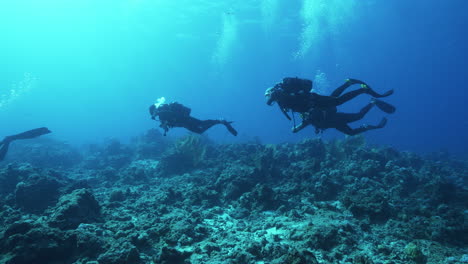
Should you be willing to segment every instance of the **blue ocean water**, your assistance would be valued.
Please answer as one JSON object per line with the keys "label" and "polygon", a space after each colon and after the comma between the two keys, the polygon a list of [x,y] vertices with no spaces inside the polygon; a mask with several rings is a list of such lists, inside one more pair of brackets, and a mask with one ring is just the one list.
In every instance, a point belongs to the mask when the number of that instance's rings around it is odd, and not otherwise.
{"label": "blue ocean water", "polygon": [[[425,152],[444,150],[461,155],[467,155],[468,135],[466,79],[468,73],[466,0],[441,1],[301,0],[247,0],[243,1],[175,0],[104,0],[100,1],[18,0],[0,3],[0,121],[0,135],[9,135],[37,127],[46,126],[53,131],[53,137],[78,144],[112,138],[127,140],[157,126],[150,118],[147,108],[163,95],[169,101],[178,101],[192,108],[192,115],[201,118],[225,118],[233,121],[240,134],[235,139],[221,127],[208,130],[208,136],[220,141],[240,141],[259,140],[265,143],[293,141],[316,136],[312,128],[293,135],[290,130],[292,123],[285,119],[276,107],[268,107],[263,96],[265,89],[288,75],[314,79],[317,91],[328,93],[349,77],[362,79],[379,91],[396,90],[388,100],[398,108],[386,128],[364,133],[369,142],[390,145],[402,150]],[[363,96],[339,108],[344,111],[358,111],[370,98]],[[362,122],[376,124],[384,114],[374,109]],[[325,132],[323,138],[344,137],[331,129]],[[175,129],[170,135],[186,134],[184,129]]]}

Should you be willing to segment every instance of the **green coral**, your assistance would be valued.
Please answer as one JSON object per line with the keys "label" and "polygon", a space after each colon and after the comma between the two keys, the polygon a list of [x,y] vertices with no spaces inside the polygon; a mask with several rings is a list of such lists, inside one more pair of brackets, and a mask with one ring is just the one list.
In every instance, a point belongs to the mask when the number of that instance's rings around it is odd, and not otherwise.
{"label": "green coral", "polygon": [[406,257],[406,258],[418,264],[425,264],[427,260],[426,261],[426,256],[422,253],[421,249],[414,243],[410,242],[405,248],[404,253],[405,251]]}
{"label": "green coral", "polygon": [[174,151],[180,155],[185,156],[190,165],[194,167],[198,166],[204,159],[206,154],[207,146],[205,142],[201,136],[194,135],[191,135],[184,137],[175,142]]}
{"label": "green coral", "polygon": [[162,174],[166,175],[183,173],[190,170],[200,166],[203,162],[205,158],[206,154],[207,148],[206,140],[199,136],[195,135],[190,135],[177,140],[174,144],[162,157],[160,161],[159,169]]}

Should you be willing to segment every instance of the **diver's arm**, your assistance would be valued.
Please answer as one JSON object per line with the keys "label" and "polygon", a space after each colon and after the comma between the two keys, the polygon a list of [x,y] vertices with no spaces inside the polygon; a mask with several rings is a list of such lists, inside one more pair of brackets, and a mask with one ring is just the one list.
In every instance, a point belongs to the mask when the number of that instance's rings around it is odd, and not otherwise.
{"label": "diver's arm", "polygon": [[303,129],[309,125],[309,123],[303,120],[300,124],[292,128],[292,132],[295,133],[296,133]]}
{"label": "diver's arm", "polygon": [[160,126],[164,131],[163,135],[166,136],[168,131],[169,131],[169,126],[167,122],[165,121],[159,121],[161,122]]}

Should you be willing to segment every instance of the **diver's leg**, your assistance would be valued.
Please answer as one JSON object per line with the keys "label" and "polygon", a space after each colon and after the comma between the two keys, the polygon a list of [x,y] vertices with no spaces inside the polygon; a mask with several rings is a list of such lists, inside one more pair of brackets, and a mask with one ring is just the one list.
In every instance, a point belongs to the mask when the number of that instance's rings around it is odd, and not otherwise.
{"label": "diver's leg", "polygon": [[389,95],[393,94],[394,90],[390,90],[382,94],[380,94],[376,92],[366,83],[360,80],[350,78],[346,80],[346,84],[347,83],[350,85],[356,84],[360,84],[361,88],[366,89],[368,89],[367,93],[374,97],[378,98],[385,97],[389,96]]}
{"label": "diver's leg", "polygon": [[387,118],[383,117],[385,118],[382,118],[378,125],[364,125],[357,129],[361,129],[362,131],[360,132],[364,132],[369,130],[378,129],[385,127],[385,126],[387,122]]}
{"label": "diver's leg", "polygon": [[336,129],[348,135],[352,135],[351,136],[359,134],[370,130],[382,128],[386,125],[387,121],[387,119],[385,118],[383,118],[378,125],[364,125],[358,128],[354,129],[350,128],[347,124],[345,125],[337,126]]}
{"label": "diver's leg", "polygon": [[193,119],[190,126],[185,127],[193,132],[200,134],[204,132],[213,126],[219,124],[223,124],[232,135],[237,136],[238,132],[233,128],[231,124],[233,122],[229,122],[225,120],[203,120]]}
{"label": "diver's leg", "polygon": [[334,90],[330,96],[332,96],[336,97],[340,96],[345,89],[355,84],[359,84],[368,85],[364,82],[356,79],[347,78],[349,79],[346,79],[344,84],[338,87],[338,88]]}
{"label": "diver's leg", "polygon": [[228,130],[232,135],[237,136],[238,132],[233,128],[231,124],[233,122],[229,122],[225,120],[219,119],[221,120],[210,120],[212,119],[205,120],[201,120],[191,117],[189,121],[186,123],[184,127],[189,130],[195,133],[201,134],[213,126],[219,124],[223,124]]}
{"label": "diver's leg", "polygon": [[[370,95],[376,98],[380,98],[390,96],[395,91],[391,90],[390,90],[382,94],[380,94],[375,91],[368,85],[361,81],[353,79],[348,79],[344,84],[336,89],[331,95],[331,96],[338,97],[338,105],[342,104],[348,101],[361,94],[365,93]],[[341,96],[340,96],[344,90],[353,84],[357,84],[357,83],[361,84],[361,88],[354,91],[349,92]]]}
{"label": "diver's leg", "polygon": [[215,125],[219,124],[223,124],[226,128],[232,135],[237,136],[238,132],[231,126],[232,121],[230,122],[223,119],[219,119],[221,120],[205,120],[201,121],[201,122],[198,127],[199,127],[200,131],[204,132],[205,131]]}
{"label": "diver's leg", "polygon": [[382,94],[380,94],[375,91],[369,86],[366,84],[361,84],[361,89],[365,89],[367,94],[368,94],[376,98],[380,98],[389,96],[393,94],[393,89],[390,90]]}
{"label": "diver's leg", "polygon": [[336,129],[343,133],[347,135],[353,136],[364,132],[368,130],[370,130],[366,127],[362,126],[358,128],[354,129],[350,128],[348,125],[344,125],[344,126],[337,127]]}
{"label": "diver's leg", "polygon": [[351,91],[346,93],[338,97],[337,98],[337,106],[342,104],[360,95],[365,93],[377,98],[385,97],[391,95],[393,92],[393,90],[387,91],[387,92],[383,94],[379,94],[367,86],[364,87],[353,91]]}
{"label": "diver's leg", "polygon": [[184,125],[185,128],[195,133],[200,134],[201,134],[211,127],[217,124],[218,124],[222,123],[218,120],[201,120],[191,117],[190,118]]}
{"label": "diver's leg", "polygon": [[219,120],[214,120],[208,119],[210,120],[204,120],[200,122],[198,126],[200,130],[204,132],[205,131],[215,125],[220,124],[221,124],[221,121]]}
{"label": "diver's leg", "polygon": [[340,105],[362,94],[367,92],[367,90],[362,88],[360,89],[354,90],[346,93],[336,98],[337,105],[336,106]]}
{"label": "diver's leg", "polygon": [[343,125],[335,127],[337,130],[347,135],[353,136],[354,135],[358,134],[355,129],[350,128],[346,123],[345,125]]}
{"label": "diver's leg", "polygon": [[357,113],[337,113],[336,116],[340,123],[347,123],[354,122],[361,119],[372,109],[374,105],[373,103],[369,103],[364,107]]}
{"label": "diver's leg", "polygon": [[355,79],[346,79],[344,84],[343,84],[337,88],[332,92],[330,96],[336,97],[340,96],[345,89],[351,86],[356,83],[350,81]]}
{"label": "diver's leg", "polygon": [[223,119],[218,119],[220,120],[204,120],[204,126],[207,128],[203,128],[206,130],[215,125],[219,124],[223,124],[226,128],[232,135],[237,136],[238,132],[235,130],[231,124],[233,123],[232,121],[228,121]]}

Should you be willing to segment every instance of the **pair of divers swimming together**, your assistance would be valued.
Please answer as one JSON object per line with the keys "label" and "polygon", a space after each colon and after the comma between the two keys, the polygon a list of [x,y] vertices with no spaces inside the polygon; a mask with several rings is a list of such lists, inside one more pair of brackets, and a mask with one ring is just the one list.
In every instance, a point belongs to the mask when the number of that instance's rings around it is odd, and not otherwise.
{"label": "pair of divers swimming together", "polygon": [[[360,120],[375,106],[386,113],[391,114],[395,112],[395,107],[377,98],[381,98],[389,96],[393,94],[393,89],[381,94],[375,91],[368,85],[364,82],[356,79],[347,79],[344,84],[335,89],[329,96],[320,95],[316,93],[312,92],[312,80],[305,79],[286,77],[283,81],[266,90],[265,95],[267,99],[267,104],[271,105],[276,102],[284,115],[291,121],[288,111],[291,111],[294,118],[294,113],[299,113],[303,121],[300,124],[292,128],[293,134],[310,125],[315,126],[315,132],[319,133],[329,128],[334,128],[347,135],[355,135],[373,129],[383,128],[387,122],[387,118],[383,118],[378,125],[364,125],[358,128],[353,129],[347,124]],[[336,111],[338,106],[362,94],[368,94],[373,97],[370,102],[357,113],[344,113]],[[343,94],[346,89],[355,84],[360,84],[360,88]]]}
{"label": "pair of divers swimming together", "polygon": [[[328,96],[312,92],[313,81],[295,77],[286,77],[280,82],[266,90],[265,95],[268,106],[277,103],[282,113],[291,121],[294,117],[294,113],[299,113],[302,120],[301,124],[296,125],[294,120],[293,134],[310,125],[314,126],[316,134],[330,128],[334,128],[347,135],[355,135],[370,130],[382,128],[386,125],[388,119],[384,118],[376,125],[364,125],[354,129],[347,124],[360,120],[375,106],[384,112],[390,114],[395,112],[395,107],[379,99],[394,94],[392,89],[380,95],[363,81],[352,79],[347,79],[344,84],[337,88]],[[153,104],[148,109],[153,120],[158,119],[165,136],[170,129],[176,127],[182,127],[194,133],[201,134],[215,125],[223,125],[235,137],[238,133],[231,124],[234,122],[223,119],[214,119],[202,120],[191,116],[191,109],[177,102],[166,103],[165,98],[161,97]],[[4,159],[8,150],[10,143],[16,140],[35,138],[50,133],[49,129],[44,127],[34,129],[18,134],[5,137],[0,143],[0,162]],[[371,101],[357,113],[343,113],[337,111],[337,107],[362,94],[368,94],[372,96]],[[346,89],[355,84],[359,84],[361,88],[344,93]],[[293,118],[287,113],[292,112]]]}
{"label": "pair of divers swimming together", "polygon": [[[286,77],[281,82],[266,90],[265,95],[268,106],[276,102],[284,115],[291,121],[291,116],[287,113],[291,111],[294,118],[294,113],[299,113],[303,121],[297,126],[294,124],[292,131],[295,133],[310,125],[314,126],[317,134],[329,128],[334,128],[348,135],[355,135],[373,129],[383,128],[387,122],[387,118],[383,118],[378,125],[364,125],[358,128],[353,129],[347,124],[361,119],[375,106],[385,112],[390,114],[395,112],[395,107],[379,99],[393,94],[393,89],[381,94],[375,91],[368,85],[364,82],[356,79],[347,79],[344,84],[337,88],[328,96],[322,95],[312,92],[313,81],[295,77]],[[224,125],[230,133],[236,136],[238,132],[232,127],[231,123],[223,119],[217,120],[201,120],[190,116],[191,109],[179,103],[175,102],[167,104],[164,97],[160,97],[157,102],[149,107],[149,111],[152,119],[154,120],[158,117],[160,122],[160,126],[164,131],[164,136],[172,127],[182,127],[187,129],[192,132],[200,134],[215,125],[220,124]],[[368,94],[373,97],[370,102],[357,113],[344,113],[338,112],[336,107],[362,94]],[[355,84],[360,84],[360,88],[343,94],[346,89]]]}

